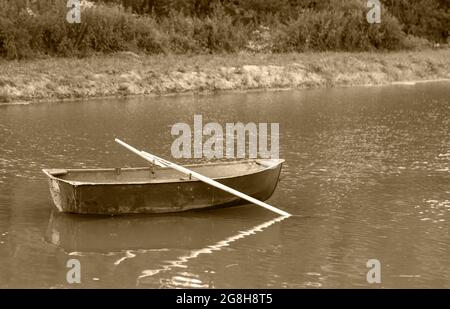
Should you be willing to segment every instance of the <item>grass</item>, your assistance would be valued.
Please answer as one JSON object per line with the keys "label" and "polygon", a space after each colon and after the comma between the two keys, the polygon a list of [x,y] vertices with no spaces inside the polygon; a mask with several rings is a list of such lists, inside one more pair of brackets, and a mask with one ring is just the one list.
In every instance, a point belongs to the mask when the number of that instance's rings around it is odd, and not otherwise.
{"label": "grass", "polygon": [[334,52],[310,53],[266,54],[251,54],[247,53],[215,55],[136,55],[128,52],[111,55],[94,56],[85,58],[54,58],[18,61],[0,61],[0,100],[4,102],[21,100],[30,101],[132,95],[154,95],[189,92],[280,88],[300,88],[376,84],[386,84],[396,81],[446,78],[450,78],[450,49],[413,51],[381,53],[362,52],[358,53]]}
{"label": "grass", "polygon": [[5,87],[1,88],[0,89],[0,103],[7,103],[11,101],[11,97],[8,91]]}

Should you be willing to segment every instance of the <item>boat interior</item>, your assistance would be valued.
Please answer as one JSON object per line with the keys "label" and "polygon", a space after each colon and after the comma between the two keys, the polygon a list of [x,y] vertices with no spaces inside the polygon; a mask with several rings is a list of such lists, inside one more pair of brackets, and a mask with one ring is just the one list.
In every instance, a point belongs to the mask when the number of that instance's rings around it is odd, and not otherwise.
{"label": "boat interior", "polygon": [[[171,168],[155,166],[132,168],[110,168],[88,169],[48,169],[42,170],[48,175],[55,178],[71,182],[88,183],[132,183],[167,182],[185,180],[189,180],[189,176],[181,173]],[[279,164],[284,160],[276,159],[255,159],[253,160],[247,160],[227,162],[210,163],[190,165],[185,165],[185,167],[210,178],[219,179],[255,173]]]}

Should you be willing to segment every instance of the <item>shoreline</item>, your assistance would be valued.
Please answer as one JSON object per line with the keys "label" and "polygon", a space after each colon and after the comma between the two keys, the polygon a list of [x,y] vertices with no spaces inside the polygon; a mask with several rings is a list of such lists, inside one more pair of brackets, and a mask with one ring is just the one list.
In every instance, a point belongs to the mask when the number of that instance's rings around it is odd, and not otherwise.
{"label": "shoreline", "polygon": [[[0,102],[0,106],[27,105],[34,104],[53,103],[80,102],[100,100],[105,100],[123,98],[136,98],[145,97],[149,98],[178,96],[211,95],[216,94],[239,93],[277,92],[301,90],[316,89],[320,89],[320,87],[311,87],[307,88],[266,88],[244,89],[226,90],[210,92],[206,91],[202,92],[185,92],[161,94],[134,94],[110,96],[99,96],[79,98],[53,99],[35,99],[27,101],[23,101],[19,100],[7,102]],[[446,82],[450,83],[450,78],[441,78],[437,79],[415,80],[398,81],[384,84],[348,85],[344,85],[329,87],[330,88],[365,87],[375,87],[398,86],[413,86],[419,84]]]}
{"label": "shoreline", "polygon": [[139,55],[129,52],[125,52],[112,55],[102,55],[79,59],[75,58],[53,58],[25,61],[0,61],[0,105],[66,101],[83,101],[94,99],[143,96],[153,97],[158,96],[207,94],[228,92],[273,91],[331,87],[402,85],[438,81],[450,81],[450,49],[377,53],[337,53],[333,52],[294,54],[285,54],[185,55]]}

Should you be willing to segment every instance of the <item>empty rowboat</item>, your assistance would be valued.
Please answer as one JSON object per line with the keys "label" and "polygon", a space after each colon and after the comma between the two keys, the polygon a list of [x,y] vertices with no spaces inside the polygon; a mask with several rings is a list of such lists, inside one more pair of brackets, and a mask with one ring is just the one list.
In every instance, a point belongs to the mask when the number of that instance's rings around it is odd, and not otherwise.
{"label": "empty rowboat", "polygon": [[[151,166],[140,168],[77,169],[44,169],[43,172],[48,176],[51,196],[57,209],[61,212],[84,214],[102,214],[113,215],[137,213],[165,213],[207,208],[238,205],[249,203],[243,199],[168,167]],[[275,190],[284,160],[280,159],[256,159],[241,161],[186,165],[191,171],[203,175],[261,201],[268,199]]]}

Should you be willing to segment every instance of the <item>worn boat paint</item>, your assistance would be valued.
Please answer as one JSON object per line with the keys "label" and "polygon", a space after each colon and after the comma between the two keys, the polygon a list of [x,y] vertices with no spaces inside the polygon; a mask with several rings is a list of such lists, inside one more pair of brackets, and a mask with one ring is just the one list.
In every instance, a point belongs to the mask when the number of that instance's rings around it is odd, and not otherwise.
{"label": "worn boat paint", "polygon": [[[249,203],[228,193],[197,180],[186,176],[170,168],[152,166],[140,168],[78,169],[44,169],[43,171],[49,178],[49,184],[52,200],[59,212],[63,212],[83,214],[102,214],[113,215],[139,213],[163,213],[176,212],[214,207],[239,205]],[[276,187],[284,160],[280,159],[268,159],[262,160],[251,160],[190,165],[185,166],[190,169],[262,201],[268,199],[273,193]]]}

